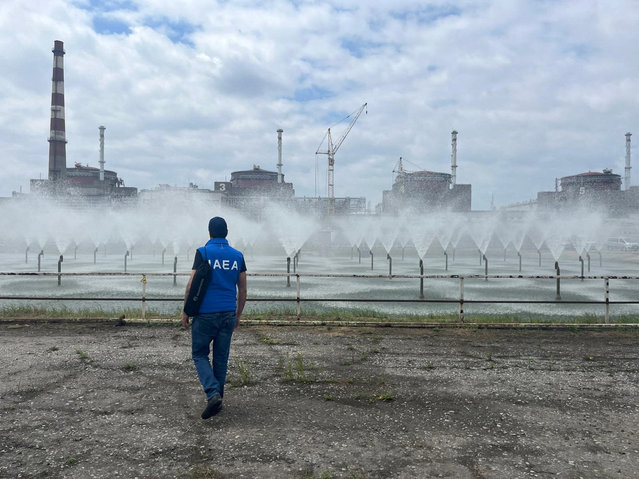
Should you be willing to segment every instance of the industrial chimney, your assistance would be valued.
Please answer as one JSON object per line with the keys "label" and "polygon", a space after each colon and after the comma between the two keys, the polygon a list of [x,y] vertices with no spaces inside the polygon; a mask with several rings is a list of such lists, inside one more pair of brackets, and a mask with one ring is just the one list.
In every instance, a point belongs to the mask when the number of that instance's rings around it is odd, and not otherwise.
{"label": "industrial chimney", "polygon": [[626,141],[626,153],[625,160],[626,158],[625,169],[625,190],[629,190],[631,183],[631,133],[625,133]]}
{"label": "industrial chimney", "polygon": [[105,162],[104,157],[104,132],[106,128],[103,126],[99,126],[99,130],[100,132],[99,136],[100,152],[100,157],[99,161],[100,167],[100,182],[104,182],[104,166]]}
{"label": "industrial chimney", "polygon": [[451,132],[452,140],[451,166],[451,186],[454,186],[456,183],[457,156],[457,136],[458,132],[454,130]]}
{"label": "industrial chimney", "polygon": [[63,57],[65,53],[63,47],[63,42],[56,40],[52,51],[54,55],[53,60],[52,92],[51,101],[51,112],[49,146],[49,180],[59,182],[65,180],[66,176],[66,149],[65,126],[64,99],[64,76]]}
{"label": "industrial chimney", "polygon": [[278,135],[278,153],[277,176],[277,183],[279,184],[283,183],[282,166],[282,135],[283,131],[282,129],[278,129],[277,131]]}

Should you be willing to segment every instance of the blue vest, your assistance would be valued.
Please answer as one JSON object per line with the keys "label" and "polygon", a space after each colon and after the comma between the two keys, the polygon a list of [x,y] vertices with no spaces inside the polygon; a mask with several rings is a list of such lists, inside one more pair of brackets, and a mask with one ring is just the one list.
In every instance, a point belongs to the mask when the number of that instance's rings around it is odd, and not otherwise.
{"label": "blue vest", "polygon": [[[205,246],[198,249],[203,259],[208,259],[212,269],[212,278],[199,310],[199,314],[208,313],[235,311],[237,306],[237,285],[240,272],[246,270],[242,253],[229,245],[227,240],[223,238],[211,238]],[[206,247],[206,252],[202,251]]]}

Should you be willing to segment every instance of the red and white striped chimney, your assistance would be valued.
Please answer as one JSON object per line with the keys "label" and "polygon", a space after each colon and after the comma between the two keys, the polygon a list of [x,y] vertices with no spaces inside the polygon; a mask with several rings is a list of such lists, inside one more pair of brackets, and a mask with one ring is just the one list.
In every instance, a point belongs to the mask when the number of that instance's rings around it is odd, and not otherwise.
{"label": "red and white striped chimney", "polygon": [[65,53],[63,47],[63,42],[56,40],[52,51],[54,55],[53,60],[52,92],[51,101],[51,113],[49,145],[49,180],[56,181],[63,181],[66,177],[66,148],[65,125],[64,100],[64,77],[63,56]]}

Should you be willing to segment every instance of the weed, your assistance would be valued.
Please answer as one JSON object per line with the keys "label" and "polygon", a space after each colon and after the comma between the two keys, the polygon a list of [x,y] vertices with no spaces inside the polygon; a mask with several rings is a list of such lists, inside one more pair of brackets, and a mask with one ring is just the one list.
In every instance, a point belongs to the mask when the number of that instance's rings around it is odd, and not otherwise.
{"label": "weed", "polygon": [[229,382],[232,387],[238,387],[247,386],[255,382],[254,378],[247,365],[243,358],[237,357],[235,363],[237,369],[238,375],[233,377]]}
{"label": "weed", "polygon": [[130,372],[138,370],[138,366],[131,364],[128,363],[123,366],[122,367],[121,369],[126,372]]}
{"label": "weed", "polygon": [[77,353],[79,359],[84,360],[88,360],[89,358],[89,356],[87,352],[83,350],[79,349],[77,350],[76,351],[76,355]]}
{"label": "weed", "polygon": [[302,355],[299,351],[295,358],[291,359],[287,352],[286,363],[281,357],[280,362],[282,366],[284,379],[290,381],[307,383],[312,381],[312,379],[309,375],[309,371],[313,369],[312,363],[305,363],[303,359]]}
{"label": "weed", "polygon": [[259,340],[264,343],[269,345],[273,345],[278,344],[281,342],[279,340],[272,338],[269,337],[262,333],[258,333],[257,335]]}
{"label": "weed", "polygon": [[329,394],[325,394],[323,397],[325,401],[333,401],[333,396]]}
{"label": "weed", "polygon": [[489,362],[494,362],[494,360],[492,356],[492,352],[488,352],[486,355],[486,360]]}
{"label": "weed", "polygon": [[65,466],[69,466],[68,467],[75,465],[78,462],[77,459],[73,458],[68,458],[65,462]]}
{"label": "weed", "polygon": [[586,355],[584,358],[584,360],[589,361],[594,361],[595,359],[596,358],[592,355]]}
{"label": "weed", "polygon": [[393,394],[391,393],[393,392],[385,392],[387,393],[379,394],[372,394],[370,401],[370,402],[381,401],[389,402],[394,400],[395,399]]}
{"label": "weed", "polygon": [[54,352],[59,350],[60,349],[56,346],[51,346],[53,347],[49,348],[49,351]]}
{"label": "weed", "polygon": [[426,370],[429,371],[435,368],[434,367],[434,366],[432,362],[428,362],[425,367]]}
{"label": "weed", "polygon": [[190,469],[188,478],[193,479],[221,479],[223,476],[219,473],[208,466],[203,464],[196,464]]}

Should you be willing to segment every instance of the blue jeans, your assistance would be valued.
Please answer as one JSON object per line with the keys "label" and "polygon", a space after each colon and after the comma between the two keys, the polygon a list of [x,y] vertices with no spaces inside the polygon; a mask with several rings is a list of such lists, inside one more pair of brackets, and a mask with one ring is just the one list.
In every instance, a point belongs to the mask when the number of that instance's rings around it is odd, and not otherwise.
{"label": "blue jeans", "polygon": [[[201,383],[208,400],[218,392],[223,397],[231,341],[236,322],[236,313],[234,312],[206,313],[194,316],[192,327],[192,357]],[[213,345],[212,363],[210,357],[210,348],[212,342]]]}

